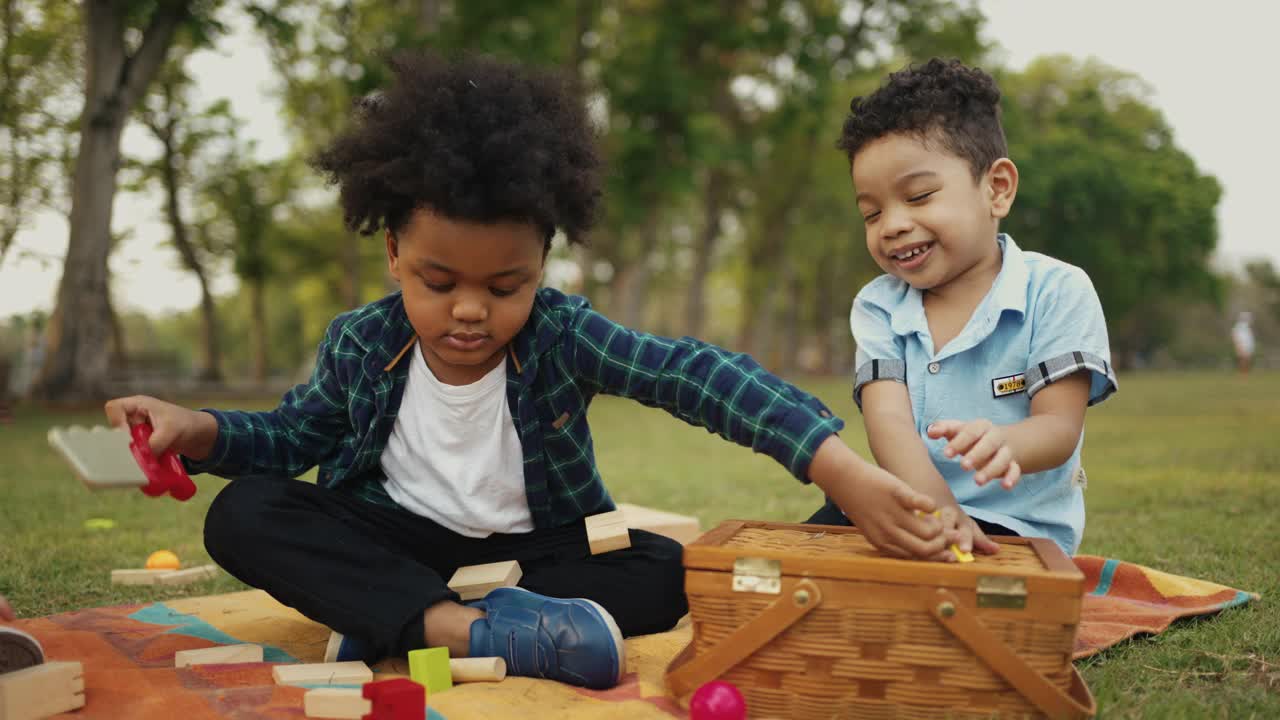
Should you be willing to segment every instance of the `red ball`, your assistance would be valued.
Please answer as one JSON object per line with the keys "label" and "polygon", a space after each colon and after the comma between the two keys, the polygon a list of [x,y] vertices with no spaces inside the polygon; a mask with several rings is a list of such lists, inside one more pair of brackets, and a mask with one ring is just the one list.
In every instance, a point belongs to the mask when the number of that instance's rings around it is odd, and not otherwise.
{"label": "red ball", "polygon": [[692,696],[689,707],[691,720],[746,720],[746,702],[742,694],[733,684],[723,681],[711,681],[701,686]]}

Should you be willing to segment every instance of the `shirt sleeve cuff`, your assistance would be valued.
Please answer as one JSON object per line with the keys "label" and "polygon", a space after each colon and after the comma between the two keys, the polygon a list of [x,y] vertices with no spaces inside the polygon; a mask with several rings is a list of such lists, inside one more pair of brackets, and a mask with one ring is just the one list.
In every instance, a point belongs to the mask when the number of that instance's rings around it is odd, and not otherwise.
{"label": "shirt sleeve cuff", "polygon": [[906,369],[905,362],[901,360],[873,359],[862,364],[856,371],[853,393],[853,398],[859,409],[862,410],[861,397],[861,390],[866,384],[879,380],[890,380],[906,384]]}
{"label": "shirt sleeve cuff", "polygon": [[1118,383],[1112,366],[1102,357],[1087,352],[1073,351],[1043,361],[1028,368],[1025,374],[1027,397],[1032,397],[1046,386],[1082,370],[1090,372],[1091,384],[1088,406],[1095,405],[1103,401],[1118,389]]}
{"label": "shirt sleeve cuff", "polygon": [[196,461],[185,456],[181,456],[181,461],[188,474],[193,475],[205,473],[217,474],[231,451],[230,433],[226,432],[227,420],[224,414],[217,410],[205,408],[201,410],[214,416],[218,429],[214,444],[208,456],[203,461]]}

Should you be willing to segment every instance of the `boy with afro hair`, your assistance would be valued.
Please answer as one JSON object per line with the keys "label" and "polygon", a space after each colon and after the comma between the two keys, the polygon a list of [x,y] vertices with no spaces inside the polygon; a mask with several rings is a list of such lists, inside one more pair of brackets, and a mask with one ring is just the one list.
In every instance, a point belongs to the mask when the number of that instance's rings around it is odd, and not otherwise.
{"label": "boy with afro hair", "polygon": [[[1018,171],[1008,155],[999,109],[1000,92],[990,75],[956,61],[936,60],[895,73],[872,95],[854,98],[837,147],[848,156],[868,251],[884,273],[858,292],[851,311],[851,328],[857,346],[854,399],[862,411],[872,452],[881,466],[931,497],[939,507],[947,538],[963,551],[998,552],[988,534],[1051,537],[1068,555],[1077,551],[1084,524],[1082,448],[1085,407],[1101,402],[1116,389],[1102,308],[1089,278],[1083,270],[1039,253],[1023,251],[997,227],[1010,210],[1018,188]],[[828,502],[809,521],[820,524],[848,524],[840,508]]]}
{"label": "boy with afro hair", "polygon": [[[588,403],[600,393],[632,398],[776,459],[801,481],[816,483],[882,545],[901,555],[927,555],[942,549],[942,530],[928,498],[858,457],[835,434],[844,424],[816,399],[764,371],[752,360],[690,338],[667,339],[624,328],[592,310],[586,300],[539,286],[547,253],[558,229],[574,242],[591,226],[601,196],[599,160],[583,104],[558,77],[495,60],[408,54],[394,58],[392,86],[360,103],[353,125],[315,158],[313,165],[339,186],[346,225],[365,234],[382,233],[389,268],[401,291],[335,318],[320,344],[313,378],[291,390],[272,412],[194,411],[144,396],[112,400],[105,409],[113,425],[152,423],[152,449],[180,452],[190,470],[233,478],[211,505],[204,528],[207,551],[229,573],[334,630],[335,659],[372,660],[429,646],[447,646],[452,657],[501,656],[512,675],[541,677],[593,688],[611,688],[625,672],[622,636],[668,630],[686,612],[680,544],[659,535],[631,529],[629,548],[591,555],[583,518],[615,509],[596,466],[587,416]],[[480,601],[463,604],[445,582],[458,567],[516,559],[524,572],[518,587],[493,590]],[[293,479],[319,463],[315,485]]]}

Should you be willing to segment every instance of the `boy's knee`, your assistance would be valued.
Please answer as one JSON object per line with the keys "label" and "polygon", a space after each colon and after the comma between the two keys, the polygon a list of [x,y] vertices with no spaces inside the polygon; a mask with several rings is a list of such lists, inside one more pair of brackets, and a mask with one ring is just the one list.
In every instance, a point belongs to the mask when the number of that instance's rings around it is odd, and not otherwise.
{"label": "boy's knee", "polygon": [[256,542],[256,529],[263,527],[262,521],[258,516],[267,505],[264,493],[266,482],[244,481],[231,481],[221,490],[210,505],[204,524],[204,544],[212,559],[220,565],[226,566],[226,561],[242,554],[245,545],[251,545]]}

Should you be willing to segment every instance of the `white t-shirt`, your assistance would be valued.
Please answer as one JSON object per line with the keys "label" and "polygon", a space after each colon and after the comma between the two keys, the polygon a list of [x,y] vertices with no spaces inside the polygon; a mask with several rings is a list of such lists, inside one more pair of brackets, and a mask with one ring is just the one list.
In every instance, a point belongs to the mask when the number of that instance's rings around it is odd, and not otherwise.
{"label": "white t-shirt", "polygon": [[525,533],[534,529],[525,489],[522,448],[507,401],[505,362],[476,382],[462,387],[441,383],[427,366],[419,346],[415,345],[401,405],[393,431],[379,461],[387,477],[385,486],[390,496],[400,505],[461,535],[480,538],[495,533]]}

